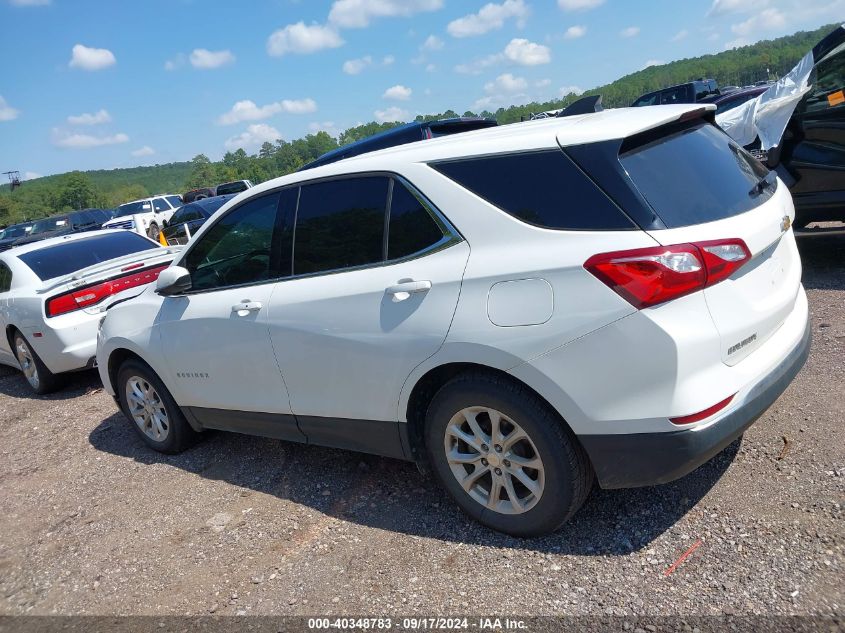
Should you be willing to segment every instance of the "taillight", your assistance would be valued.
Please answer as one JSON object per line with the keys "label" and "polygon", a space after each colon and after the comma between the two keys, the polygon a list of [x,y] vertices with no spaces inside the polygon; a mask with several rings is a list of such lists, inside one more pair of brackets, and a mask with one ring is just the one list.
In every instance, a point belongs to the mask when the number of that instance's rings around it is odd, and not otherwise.
{"label": "taillight", "polygon": [[168,267],[170,263],[136,272],[130,275],[123,276],[93,285],[81,288],[59,295],[48,300],[46,306],[46,313],[48,317],[53,317],[95,305],[107,298],[126,290],[148,284],[156,280],[161,272]]}
{"label": "taillight", "polygon": [[587,260],[584,265],[585,269],[607,285],[635,307],[640,309],[660,304],[697,291],[721,281],[728,277],[750,259],[750,251],[741,239],[729,239],[613,252],[596,255]]}

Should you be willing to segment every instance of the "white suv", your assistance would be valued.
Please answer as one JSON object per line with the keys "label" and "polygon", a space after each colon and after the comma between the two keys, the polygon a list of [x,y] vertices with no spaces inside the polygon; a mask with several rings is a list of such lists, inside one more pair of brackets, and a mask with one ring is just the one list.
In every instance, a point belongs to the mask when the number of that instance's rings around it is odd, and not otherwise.
{"label": "white suv", "polygon": [[713,109],[698,105],[614,110],[480,131],[388,149],[265,182],[223,206],[202,228],[185,251],[142,296],[109,309],[98,338],[98,366],[104,383],[148,446],[165,453],[183,450],[203,429],[220,429],[374,453],[426,463],[466,513],[492,528],[517,535],[537,535],[556,529],[580,507],[595,481],[607,488],[652,485],[684,476],[730,444],[776,400],[802,366],[809,352],[808,304],[800,282],[801,265],[790,223],[794,212],[788,189],[712,123]]}
{"label": "white suv", "polygon": [[116,228],[129,230],[157,241],[159,240],[159,233],[164,224],[182,204],[182,200],[180,196],[173,194],[164,194],[130,202],[119,206],[113,219],[103,224],[102,228]]}

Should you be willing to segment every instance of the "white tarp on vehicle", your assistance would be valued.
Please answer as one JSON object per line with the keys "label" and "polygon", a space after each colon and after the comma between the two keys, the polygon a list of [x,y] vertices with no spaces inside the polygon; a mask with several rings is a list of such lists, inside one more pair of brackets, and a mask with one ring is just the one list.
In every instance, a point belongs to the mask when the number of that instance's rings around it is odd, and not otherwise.
{"label": "white tarp on vehicle", "polygon": [[819,48],[822,43],[806,54],[792,70],[762,94],[740,106],[716,116],[716,123],[739,144],[745,146],[752,144],[759,136],[762,150],[766,151],[778,145],[795,108],[804,96],[812,87],[809,83],[810,76],[816,64],[823,60],[815,57],[828,57],[839,53],[844,43],[820,56]]}

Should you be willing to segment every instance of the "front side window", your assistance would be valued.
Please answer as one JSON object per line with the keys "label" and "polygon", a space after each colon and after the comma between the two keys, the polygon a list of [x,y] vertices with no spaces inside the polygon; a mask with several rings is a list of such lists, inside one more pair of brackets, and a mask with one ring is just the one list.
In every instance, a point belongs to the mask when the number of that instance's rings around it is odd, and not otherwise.
{"label": "front side window", "polygon": [[389,218],[387,260],[393,260],[409,256],[429,248],[441,242],[448,234],[445,228],[428,209],[426,204],[412,191],[395,179],[391,198]]}
{"label": "front side window", "polygon": [[295,230],[294,259],[293,272],[298,275],[342,269],[376,263],[384,261],[384,239],[386,206],[390,179],[382,176],[350,178],[305,185],[301,187]]}
{"label": "front side window", "polygon": [[11,287],[12,274],[11,271],[5,263],[0,262],[0,293],[5,293],[9,291]]}
{"label": "front side window", "polygon": [[274,254],[273,242],[277,224],[279,210],[280,191],[251,199],[223,217],[203,235],[185,257],[183,265],[191,274],[192,290],[206,290],[262,282],[278,276],[278,262]]}
{"label": "front side window", "polygon": [[811,89],[804,101],[804,110],[810,112],[825,111],[832,108],[842,110],[845,106],[845,45],[841,45],[839,49],[832,52],[821,62],[814,69],[810,78]]}
{"label": "front side window", "polygon": [[181,199],[177,196],[167,196],[166,199],[170,204],[173,208],[177,208],[183,204]]}
{"label": "front side window", "polygon": [[176,225],[198,219],[204,217],[199,205],[190,204],[182,207],[174,213],[169,223],[171,225]]}
{"label": "front side window", "polygon": [[166,201],[162,198],[155,198],[153,201],[153,207],[155,212],[169,211],[171,208]]}

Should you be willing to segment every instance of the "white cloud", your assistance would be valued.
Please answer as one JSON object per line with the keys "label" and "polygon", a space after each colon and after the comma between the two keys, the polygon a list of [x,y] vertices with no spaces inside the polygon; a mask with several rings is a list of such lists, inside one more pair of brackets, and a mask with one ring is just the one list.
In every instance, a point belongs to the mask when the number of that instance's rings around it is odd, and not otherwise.
{"label": "white cloud", "polygon": [[485,5],[476,13],[470,14],[452,21],[448,24],[447,30],[451,36],[458,38],[476,36],[481,35],[493,30],[501,29],[507,20],[516,18],[518,27],[523,26],[529,11],[523,0],[505,0],[500,4],[490,3]]}
{"label": "white cloud", "polygon": [[504,50],[504,56],[509,60],[519,65],[528,66],[546,64],[551,61],[550,49],[546,46],[531,42],[528,39],[516,38],[511,40]]}
{"label": "white cloud", "polygon": [[149,146],[144,146],[131,152],[131,155],[135,157],[143,157],[150,156],[155,154],[155,150]]}
{"label": "white cloud", "polygon": [[303,21],[288,25],[271,34],[267,42],[267,51],[270,56],[279,57],[288,53],[301,54],[310,54],[326,49],[337,48],[343,45],[344,41],[334,28],[318,24],[306,25]]}
{"label": "white cloud", "polygon": [[581,95],[584,91],[584,89],[576,85],[571,85],[567,86],[564,86],[559,89],[559,96],[564,97],[570,94]]}
{"label": "white cloud", "polygon": [[13,120],[17,118],[20,112],[16,109],[10,106],[2,96],[0,96],[0,122],[5,121],[9,121]]}
{"label": "white cloud", "polygon": [[584,11],[593,9],[603,4],[605,0],[558,0],[558,4],[559,8],[565,11]]}
{"label": "white cloud", "polygon": [[506,73],[498,76],[494,81],[486,83],[484,87],[486,92],[489,94],[513,93],[525,90],[527,87],[527,83],[525,79],[521,77],[516,77],[510,73]]}
{"label": "white cloud", "polygon": [[324,122],[313,122],[308,124],[308,130],[313,133],[323,131],[336,138],[340,133],[334,121],[326,121]]}
{"label": "white cloud", "polygon": [[250,150],[256,149],[266,142],[272,143],[281,138],[281,134],[274,128],[267,124],[252,124],[247,127],[246,131],[225,141],[224,145],[227,150],[235,150],[239,149]]}
{"label": "white cloud", "polygon": [[23,180],[27,181],[37,179],[43,177],[43,174],[41,174],[37,172],[29,171],[25,171],[23,176]]}
{"label": "white cloud", "polygon": [[648,59],[645,63],[640,70],[643,70],[650,67],[662,65],[666,63],[664,60],[656,59]]}
{"label": "white cloud", "polygon": [[359,74],[369,66],[372,65],[373,61],[370,55],[363,56],[365,57],[345,61],[342,68],[344,73],[351,75],[355,75]]}
{"label": "white cloud", "polygon": [[625,38],[631,38],[637,36],[640,32],[640,27],[636,26],[631,26],[624,29],[620,32],[620,35]]}
{"label": "white cloud", "polygon": [[126,134],[122,133],[111,135],[99,136],[84,134],[68,134],[54,128],[53,133],[53,144],[60,148],[79,149],[88,149],[105,146],[121,144],[129,142],[129,138]]}
{"label": "white cloud", "polygon": [[291,114],[302,114],[317,111],[317,103],[311,98],[297,100],[284,100],[261,106],[250,100],[237,101],[230,110],[218,118],[217,123],[221,125],[231,125],[248,121],[262,120],[283,112]]}
{"label": "white cloud", "polygon": [[384,110],[377,110],[373,113],[379,122],[387,122],[406,121],[409,117],[408,111],[402,109],[394,106],[395,107],[390,107]]}
{"label": "white cloud", "polygon": [[76,68],[88,71],[95,71],[107,68],[116,64],[116,59],[113,53],[109,49],[90,48],[80,44],[75,44],[72,50],[72,57],[69,63],[70,68]]}
{"label": "white cloud", "polygon": [[757,12],[769,5],[769,0],[714,0],[712,5],[707,14],[709,16],[716,16],[733,13],[742,12],[744,13]]}
{"label": "white cloud", "polygon": [[214,69],[234,63],[236,58],[229,50],[212,51],[200,48],[192,51],[189,57],[191,65],[195,68],[206,70],[210,69]]}
{"label": "white cloud", "polygon": [[399,84],[397,84],[389,88],[383,93],[382,98],[396,100],[406,101],[410,99],[412,95],[412,90],[409,88]]}
{"label": "white cloud", "polygon": [[335,0],[331,7],[328,19],[331,24],[339,28],[362,28],[367,27],[372,19],[383,17],[408,17],[417,13],[435,11],[443,8],[443,0]]}
{"label": "white cloud", "polygon": [[742,38],[757,34],[764,31],[768,31],[776,29],[783,28],[787,22],[786,17],[779,9],[771,8],[762,11],[752,16],[743,22],[732,25],[731,29],[733,33]]}
{"label": "white cloud", "polygon": [[167,71],[174,71],[184,66],[186,59],[184,54],[179,54],[171,59],[165,61],[164,68]]}
{"label": "white cloud", "polygon": [[10,5],[20,7],[41,6],[45,6],[50,4],[50,0],[10,0]]}
{"label": "white cloud", "polygon": [[479,74],[489,67],[496,65],[504,61],[505,57],[503,53],[498,53],[468,62],[456,65],[454,69],[457,73],[475,75]]}
{"label": "white cloud", "polygon": [[586,34],[587,30],[586,26],[575,25],[568,28],[563,35],[564,39],[577,39],[582,37]]}
{"label": "white cloud", "polygon": [[430,35],[421,46],[421,50],[428,51],[437,51],[443,49],[444,45],[443,40],[435,35]]}
{"label": "white cloud", "polygon": [[388,55],[383,58],[382,63],[383,66],[391,66],[395,61],[395,57],[392,55]]}
{"label": "white cloud", "polygon": [[688,30],[684,29],[683,29],[677,33],[672,37],[670,41],[673,42],[677,42],[682,40],[686,38],[689,34]]}
{"label": "white cloud", "polygon": [[68,116],[67,121],[70,125],[83,126],[83,125],[87,126],[104,124],[112,121],[110,114],[104,108],[95,113],[84,113],[80,115],[74,115]]}

